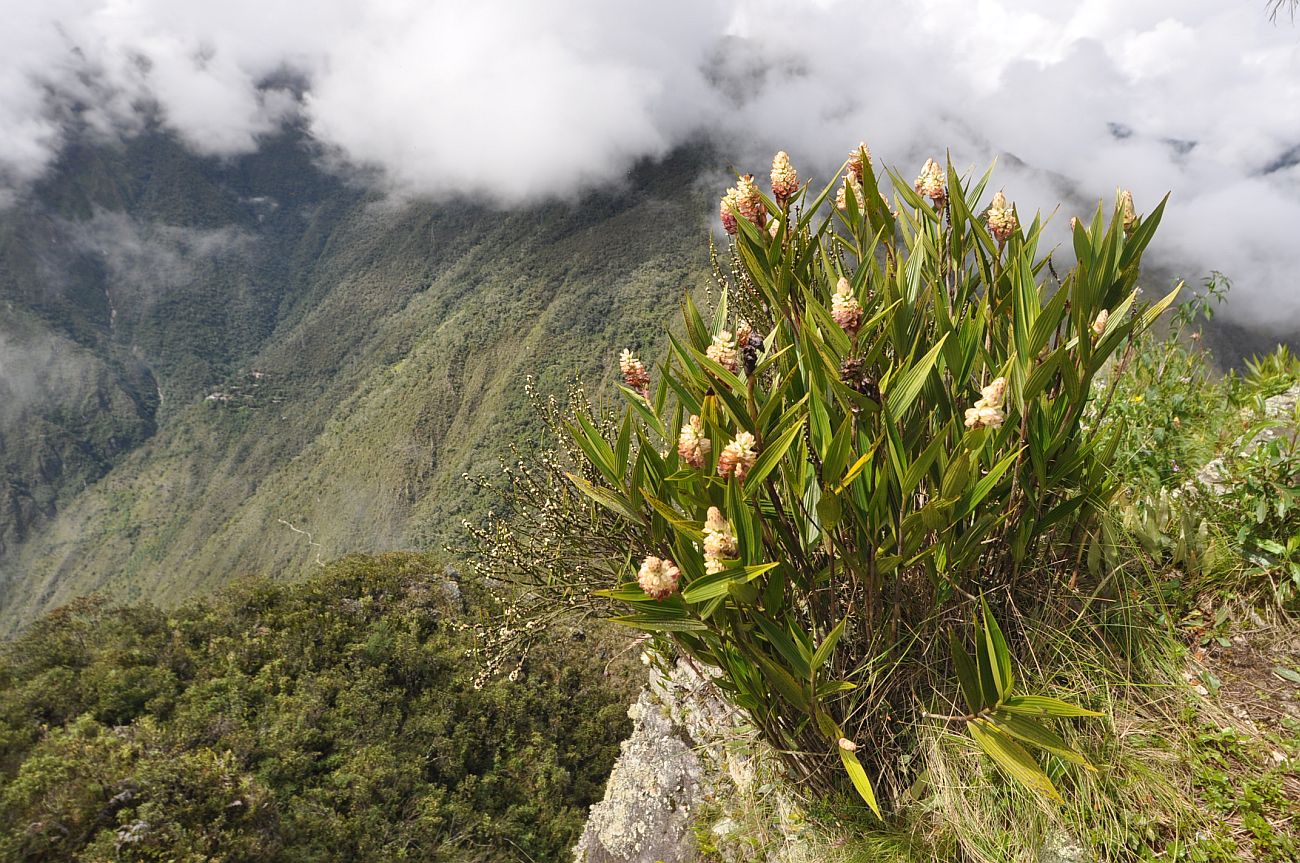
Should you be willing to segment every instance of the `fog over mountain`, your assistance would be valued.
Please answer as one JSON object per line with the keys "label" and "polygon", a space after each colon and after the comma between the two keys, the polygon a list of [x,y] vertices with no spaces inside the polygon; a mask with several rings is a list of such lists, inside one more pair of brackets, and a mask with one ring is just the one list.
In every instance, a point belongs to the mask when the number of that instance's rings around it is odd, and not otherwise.
{"label": "fog over mountain", "polygon": [[662,156],[686,141],[707,137],[740,168],[763,174],[772,149],[786,148],[803,171],[827,179],[853,143],[864,138],[878,157],[910,177],[921,160],[949,148],[958,166],[980,167],[1001,156],[1006,192],[1024,208],[1066,202],[1076,212],[1125,184],[1145,210],[1169,189],[1174,200],[1155,252],[1173,268],[1193,278],[1217,268],[1236,282],[1231,314],[1240,322],[1290,335],[1300,330],[1300,294],[1291,281],[1300,264],[1300,110],[1300,32],[1286,20],[1271,24],[1262,3],[1091,0],[1066,5],[1007,0],[923,0],[917,3],[738,0],[671,0],[650,5],[564,0],[543,4],[418,2],[414,0],[179,3],[162,0],[4,0],[6,26],[0,33],[0,197],[11,202],[46,172],[70,134],[119,139],[159,123],[205,156],[247,153],[289,120],[304,125],[331,166],[404,195],[468,195],[506,206],[563,196],[620,180],[638,159]]}

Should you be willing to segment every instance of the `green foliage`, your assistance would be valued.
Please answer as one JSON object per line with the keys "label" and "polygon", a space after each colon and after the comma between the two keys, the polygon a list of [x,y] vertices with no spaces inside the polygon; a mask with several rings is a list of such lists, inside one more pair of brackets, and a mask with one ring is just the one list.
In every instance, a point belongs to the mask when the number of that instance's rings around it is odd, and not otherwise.
{"label": "green foliage", "polygon": [[377,558],[353,557],[294,587],[247,581],[219,597],[166,614],[151,607],[111,607],[101,600],[82,600],[41,619],[0,657],[0,861],[180,860],[283,861],[457,860],[525,856],[555,861],[567,854],[590,804],[597,800],[626,728],[625,693],[605,678],[578,641],[533,650],[517,680],[474,685],[475,619],[489,601],[471,583],[461,585],[469,610],[429,557],[397,553]]}
{"label": "green foliage", "polygon": [[[907,717],[952,691],[941,633],[981,593],[1005,610],[1050,588],[1052,572],[1025,566],[1036,555],[1070,555],[1115,488],[1109,466],[1116,436],[1099,431],[1106,406],[1088,411],[1094,383],[1112,355],[1126,351],[1178,293],[1141,308],[1135,290],[1141,256],[1159,221],[1162,205],[1143,221],[1118,204],[1073,230],[1077,264],[1061,281],[1037,250],[1041,222],[994,237],[979,215],[988,175],[973,181],[947,169],[942,205],[933,207],[895,174],[893,203],[880,194],[868,159],[863,161],[865,201],[846,183],[844,208],[828,219],[821,206],[834,187],[783,204],[762,198],[773,230],[747,221],[738,209],[733,265],[709,324],[689,296],[683,303],[684,336],[675,338],[646,395],[628,371],[621,417],[587,413],[580,404],[565,425],[577,466],[567,477],[596,516],[581,539],[547,515],[568,505],[553,494],[540,516],[552,546],[514,557],[537,581],[578,599],[604,579],[603,599],[631,607],[620,623],[667,637],[680,651],[723,670],[721,686],[813,787],[832,788],[844,770],[870,806],[878,808],[871,776],[893,771],[898,732],[883,716]],[[1010,748],[973,720],[977,742],[1003,754]],[[601,562],[578,550],[584,544],[615,552]],[[547,563],[562,552],[570,573]]]}
{"label": "green foliage", "polygon": [[1215,374],[1201,334],[1204,325],[1213,319],[1216,307],[1225,301],[1230,286],[1225,277],[1216,273],[1174,308],[1169,328],[1161,337],[1151,332],[1136,339],[1113,369],[1114,394],[1107,403],[1108,414],[1103,422],[1120,433],[1113,466],[1135,497],[1152,496],[1188,481],[1192,472],[1215,456],[1227,441],[1242,430],[1234,415],[1230,383]]}
{"label": "green foliage", "polygon": [[1245,360],[1245,371],[1242,375],[1236,396],[1236,401],[1241,402],[1278,395],[1300,381],[1300,360],[1284,345],[1278,345],[1273,352],[1262,357],[1255,356]]}

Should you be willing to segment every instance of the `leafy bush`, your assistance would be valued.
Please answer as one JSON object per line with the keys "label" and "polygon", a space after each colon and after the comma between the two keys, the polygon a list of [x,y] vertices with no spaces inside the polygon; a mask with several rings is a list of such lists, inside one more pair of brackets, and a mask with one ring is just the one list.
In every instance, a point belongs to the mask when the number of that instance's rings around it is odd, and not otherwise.
{"label": "leafy bush", "polygon": [[[1039,256],[1040,219],[1023,228],[1001,192],[985,212],[980,203],[990,175],[971,180],[929,162],[914,187],[892,173],[893,202],[882,195],[866,148],[853,153],[835,211],[825,214],[835,183],[814,196],[798,186],[783,153],[773,167],[774,201],[744,176],[721,204],[723,224],[735,238],[728,274],[718,265],[720,295],[710,323],[689,296],[683,302],[684,332],[652,376],[637,356],[623,354],[622,412],[592,410],[580,388],[569,416],[550,404],[556,447],[513,476],[524,515],[491,523],[474,534],[490,566],[513,565],[529,587],[584,605],[595,598],[631,608],[615,620],[668,639],[687,655],[723,669],[720,684],[803,781],[830,791],[845,770],[868,804],[880,811],[867,770],[891,778],[909,721],[954,698],[960,676],[968,705],[948,718],[965,721],[977,743],[1015,777],[1055,797],[1056,789],[1025,747],[1080,760],[1039,718],[1086,714],[1070,704],[1013,691],[1012,651],[994,618],[1012,619],[1016,602],[1040,602],[1062,565],[1075,561],[1096,514],[1111,499],[1115,434],[1100,431],[1111,396],[1090,407],[1098,374],[1172,303],[1178,290],[1145,308],[1137,300],[1138,267],[1164,206],[1139,219],[1127,194],[1072,229],[1077,265],[1059,280],[1050,256]],[[955,630],[977,613],[986,602],[970,659]]]}
{"label": "leafy bush", "polygon": [[471,583],[461,583],[462,598],[444,584],[433,561],[419,554],[341,560],[319,577],[291,586],[249,581],[218,598],[167,614],[149,607],[112,608],[101,601],[81,601],[44,618],[0,654],[0,861],[226,861],[458,860],[524,855],[537,860],[558,860],[568,853],[589,805],[597,799],[626,729],[626,693],[589,660],[594,643],[568,639],[534,652],[516,680],[475,687],[473,622],[487,600]]}

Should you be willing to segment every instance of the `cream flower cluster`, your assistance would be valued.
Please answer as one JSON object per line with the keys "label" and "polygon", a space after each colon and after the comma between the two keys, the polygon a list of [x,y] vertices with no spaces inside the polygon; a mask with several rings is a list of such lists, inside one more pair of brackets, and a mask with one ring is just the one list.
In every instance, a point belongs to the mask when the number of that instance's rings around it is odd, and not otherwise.
{"label": "cream flower cluster", "polygon": [[838,189],[836,197],[836,208],[841,211],[846,211],[848,206],[848,192],[851,187],[859,211],[863,208],[865,200],[865,194],[861,181],[854,179],[850,176],[846,176],[843,185]]}
{"label": "cream flower cluster", "polygon": [[863,313],[863,309],[854,295],[849,281],[844,277],[839,277],[836,290],[832,297],[831,315],[835,322],[851,334],[855,333],[860,325]]}
{"label": "cream flower cluster", "polygon": [[718,458],[717,471],[720,476],[727,477],[734,473],[738,481],[743,481],[757,459],[756,440],[750,432],[739,432],[733,440],[724,447]]}
{"label": "cream flower cluster", "polygon": [[737,550],[736,537],[732,526],[717,507],[709,507],[704,527],[704,540],[705,570],[709,573],[722,572],[726,567],[722,559],[734,557]]}
{"label": "cream flower cluster", "polygon": [[719,211],[722,224],[726,233],[733,236],[738,233],[738,226],[734,210],[737,205],[737,191],[734,187],[727,190],[726,194],[720,199]]}
{"label": "cream flower cluster", "polygon": [[678,453],[682,460],[691,466],[698,469],[703,467],[712,447],[711,440],[705,435],[701,418],[696,415],[691,415],[687,423],[681,427],[678,444]]}
{"label": "cream flower cluster", "polygon": [[620,356],[619,365],[622,376],[629,387],[638,391],[644,396],[648,397],[650,379],[647,371],[642,361],[630,350],[624,349]]}
{"label": "cream flower cluster", "polygon": [[638,573],[638,582],[643,591],[649,596],[655,599],[664,599],[676,591],[680,576],[680,570],[671,559],[662,559],[653,556],[649,556],[644,559]]}
{"label": "cream flower cluster", "polygon": [[864,169],[864,163],[871,164],[871,153],[865,142],[861,142],[858,147],[849,152],[848,167],[848,176],[854,182],[859,184],[863,181]]}
{"label": "cream flower cluster", "polygon": [[999,377],[981,390],[982,398],[976,402],[974,406],[965,411],[965,426],[969,428],[979,428],[986,427],[999,428],[1004,421],[1005,416],[1002,410],[1005,396],[1006,384],[1006,378]]}
{"label": "cream flower cluster", "polygon": [[713,337],[712,343],[706,350],[706,356],[733,373],[737,372],[739,365],[736,342],[729,331],[722,331]]}
{"label": "cream flower cluster", "polygon": [[937,205],[941,205],[947,200],[946,181],[943,169],[932,159],[928,158],[915,182],[914,187],[921,196],[929,198]]}
{"label": "cream flower cluster", "polygon": [[1015,213],[1001,190],[995,194],[987,213],[987,222],[990,232],[1000,243],[1004,243],[1018,228],[1018,221]]}
{"label": "cream flower cluster", "polygon": [[766,221],[766,209],[762,199],[761,194],[751,175],[741,175],[738,180],[736,188],[736,207],[741,216],[760,228],[764,228]]}
{"label": "cream flower cluster", "polygon": [[774,198],[779,206],[783,206],[797,191],[799,187],[797,172],[791,163],[788,154],[784,151],[778,151],[773,160],[770,177]]}

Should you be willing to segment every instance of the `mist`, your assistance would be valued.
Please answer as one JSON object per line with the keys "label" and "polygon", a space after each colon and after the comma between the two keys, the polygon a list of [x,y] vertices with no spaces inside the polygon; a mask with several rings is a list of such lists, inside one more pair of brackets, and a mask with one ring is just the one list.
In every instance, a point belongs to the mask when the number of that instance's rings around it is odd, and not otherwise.
{"label": "mist", "polygon": [[1172,192],[1167,219],[1151,253],[1160,265],[1194,282],[1218,269],[1235,283],[1228,314],[1242,324],[1284,335],[1300,333],[1300,293],[1292,285],[1300,254],[1300,30],[1285,21],[1270,23],[1263,3],[1089,0],[1050,5],[1019,0],[922,0],[918,3],[673,0],[652,5],[565,0],[546,4],[417,2],[347,3],[337,0],[180,4],[163,0],[5,0],[7,28],[0,34],[0,200],[16,201],[50,166],[72,134],[119,140],[157,122],[200,154],[222,158],[250,152],[289,121],[306,129],[335,170],[359,169],[396,196],[469,197],[506,207],[559,198],[620,181],[639,159],[662,157],[682,143],[706,138],[736,168],[763,175],[774,149],[787,149],[804,176],[827,181],[856,142],[866,140],[877,158],[910,178],[924,159],[949,152],[957,166],[979,171],[998,158],[997,183],[1024,211],[1063,203],[1056,230],[1123,186],[1133,190],[1142,211]]}

